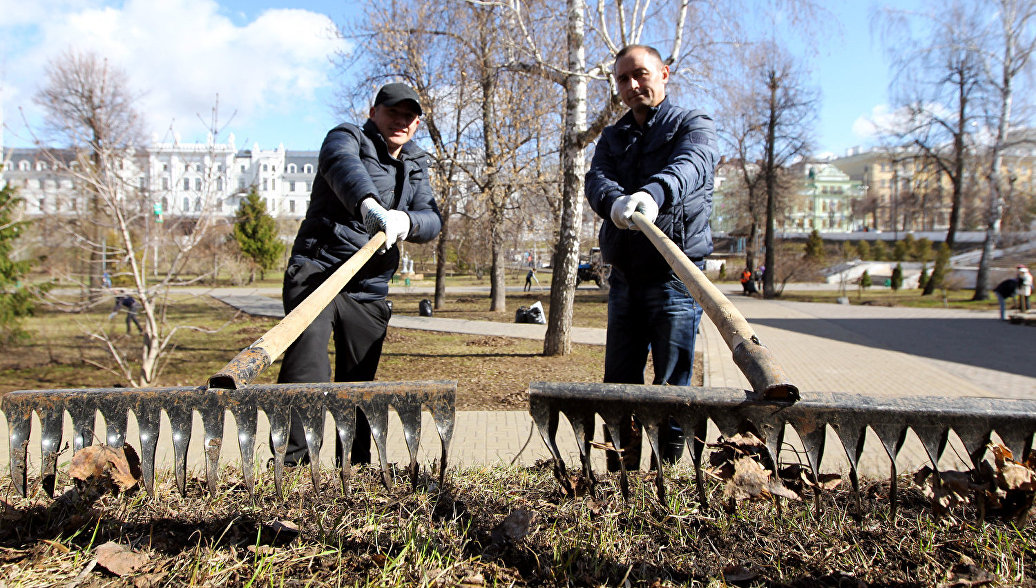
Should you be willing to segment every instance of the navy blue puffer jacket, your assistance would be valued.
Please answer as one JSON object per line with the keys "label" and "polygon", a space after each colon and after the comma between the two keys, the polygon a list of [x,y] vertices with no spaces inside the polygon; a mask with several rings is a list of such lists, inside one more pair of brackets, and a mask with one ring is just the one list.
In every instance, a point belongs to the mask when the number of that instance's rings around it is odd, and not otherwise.
{"label": "navy blue puffer jacket", "polygon": [[[346,123],[332,129],[325,138],[319,154],[318,167],[307,212],[295,240],[288,266],[310,260],[330,270],[315,278],[322,280],[335,268],[350,257],[369,240],[359,210],[359,203],[368,196],[374,196],[385,208],[406,211],[412,224],[406,241],[421,243],[431,241],[440,233],[442,222],[428,179],[427,155],[411,142],[403,146],[398,158],[389,155],[385,141],[372,121],[368,120],[362,128]],[[376,254],[360,270],[344,289],[354,298],[364,300],[382,298],[388,293],[388,282],[398,266],[399,248],[393,247],[383,254]]]}
{"label": "navy blue puffer jacket", "polygon": [[700,110],[687,110],[673,105],[667,97],[655,109],[643,128],[636,123],[632,112],[628,112],[614,125],[605,128],[598,142],[586,180],[585,191],[590,207],[604,220],[600,232],[600,245],[603,259],[622,272],[628,280],[653,281],[667,279],[670,268],[648,239],[638,231],[618,229],[610,219],[610,209],[617,198],[640,191],[649,193],[660,208],[655,223],[689,257],[696,260],[711,254],[713,248],[709,222],[711,211],[715,167],[718,161],[718,147],[714,121]]}

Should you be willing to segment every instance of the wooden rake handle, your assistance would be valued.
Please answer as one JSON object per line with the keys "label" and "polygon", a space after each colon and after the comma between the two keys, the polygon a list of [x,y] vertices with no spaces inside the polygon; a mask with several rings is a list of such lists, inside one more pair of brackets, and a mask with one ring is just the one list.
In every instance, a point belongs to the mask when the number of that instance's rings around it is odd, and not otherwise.
{"label": "wooden rake handle", "polygon": [[791,401],[799,400],[798,388],[787,381],[787,377],[768,349],[760,343],[758,338],[745,318],[729,299],[718,290],[698,267],[660,230],[640,212],[634,212],[631,219],[663,256],[677,275],[719,330],[732,354],[736,364],[749,381],[755,394],[763,399]]}
{"label": "wooden rake handle", "polygon": [[378,232],[361,248],[276,325],[240,353],[218,372],[209,378],[208,386],[212,388],[239,389],[249,383],[287,349],[328,305],[386,240],[385,232]]}

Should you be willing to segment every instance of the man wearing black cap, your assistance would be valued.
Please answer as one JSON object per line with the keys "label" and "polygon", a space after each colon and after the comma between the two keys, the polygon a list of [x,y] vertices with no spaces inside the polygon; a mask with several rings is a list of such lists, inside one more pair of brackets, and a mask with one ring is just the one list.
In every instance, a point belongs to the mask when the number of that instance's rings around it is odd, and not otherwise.
{"label": "man wearing black cap", "polygon": [[[417,129],[422,110],[417,92],[403,83],[389,83],[379,90],[363,127],[344,123],[329,131],[321,147],[309,206],[294,243],[283,283],[283,302],[286,314],[293,309],[380,230],[388,237],[380,252],[367,262],[284,354],[278,383],[311,383],[331,381],[332,372],[327,346],[333,334],[335,345],[334,382],[371,381],[375,377],[391,311],[385,295],[400,258],[398,242],[404,240],[421,243],[433,240],[441,230],[441,219],[429,182],[425,153],[410,142]],[[292,465],[307,462],[305,435],[299,414],[294,411],[285,462]],[[370,427],[365,417],[358,412],[351,462],[370,463]]]}

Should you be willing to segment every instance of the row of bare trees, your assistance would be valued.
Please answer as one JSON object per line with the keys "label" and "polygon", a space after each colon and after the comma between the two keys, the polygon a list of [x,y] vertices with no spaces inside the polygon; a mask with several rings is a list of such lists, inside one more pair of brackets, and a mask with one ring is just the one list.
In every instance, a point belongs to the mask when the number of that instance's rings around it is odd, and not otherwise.
{"label": "row of bare trees", "polygon": [[[987,185],[985,237],[974,294],[976,301],[988,298],[990,269],[994,249],[999,245],[1005,198],[1013,182],[1003,167],[1004,152],[1032,140],[1017,133],[1021,124],[1032,121],[1031,101],[1019,115],[1015,102],[1017,84],[1032,81],[1032,55],[1036,47],[1036,0],[955,0],[948,2],[928,2],[918,11],[891,9],[877,14],[875,24],[879,26],[896,70],[891,94],[900,116],[880,130],[887,139],[891,150],[904,147],[923,156],[924,164],[933,167],[950,182],[951,211],[945,244],[952,250],[960,227],[969,180],[982,179]],[[946,271],[945,258],[939,258],[924,293],[931,294]]]}

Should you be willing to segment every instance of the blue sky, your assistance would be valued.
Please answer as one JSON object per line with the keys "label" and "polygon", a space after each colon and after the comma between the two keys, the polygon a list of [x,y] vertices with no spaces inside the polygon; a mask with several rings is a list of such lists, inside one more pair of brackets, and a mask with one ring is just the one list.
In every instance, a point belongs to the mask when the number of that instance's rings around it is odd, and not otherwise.
{"label": "blue sky", "polygon": [[[31,98],[43,81],[41,72],[45,63],[70,47],[96,50],[128,73],[136,91],[140,92],[152,137],[163,142],[176,134],[184,141],[205,140],[209,115],[219,95],[221,123],[228,123],[220,139],[232,132],[238,147],[317,149],[326,131],[338,122],[331,106],[337,75],[328,57],[347,46],[333,34],[333,25],[345,23],[355,15],[354,0],[262,0],[247,2],[241,0],[0,0],[0,84],[5,146],[31,146],[34,135],[25,127],[39,128],[39,113]],[[868,144],[866,135],[855,132],[861,121],[884,108],[887,91],[887,63],[878,42],[872,42],[869,28],[871,4],[866,0],[830,0],[824,4],[840,22],[841,34],[821,38],[814,68],[822,99],[816,151],[843,154],[848,147]]]}

